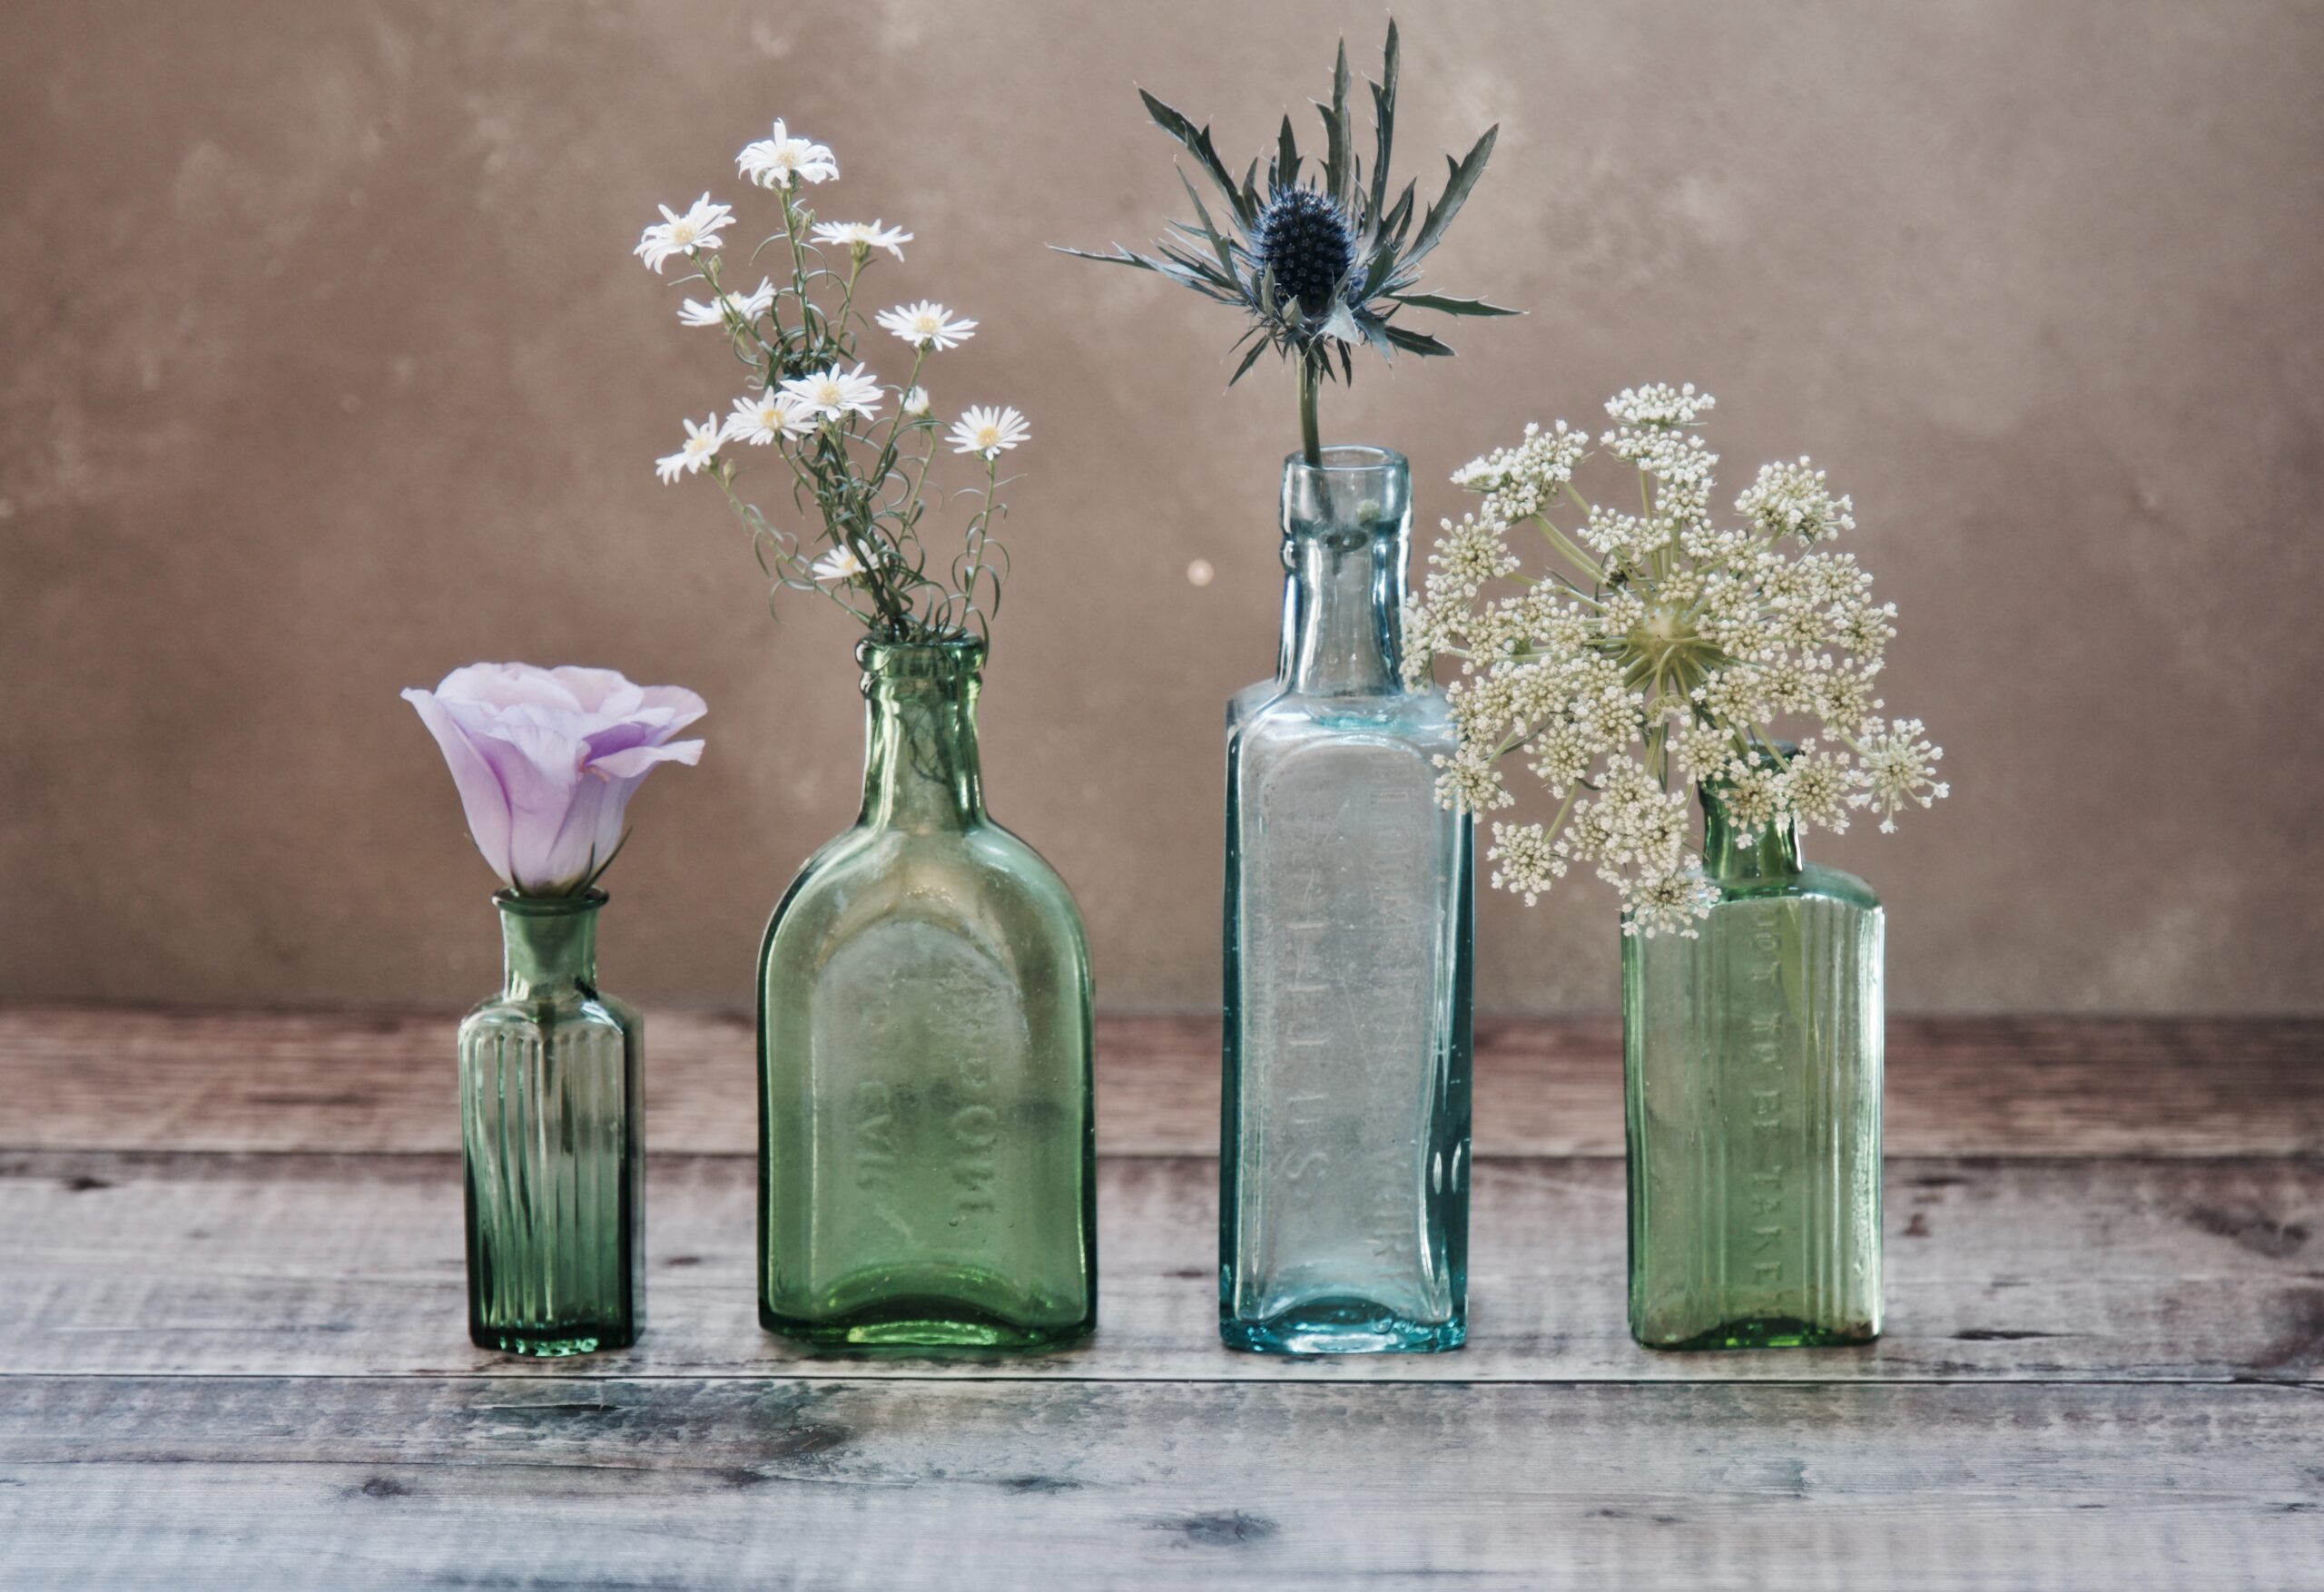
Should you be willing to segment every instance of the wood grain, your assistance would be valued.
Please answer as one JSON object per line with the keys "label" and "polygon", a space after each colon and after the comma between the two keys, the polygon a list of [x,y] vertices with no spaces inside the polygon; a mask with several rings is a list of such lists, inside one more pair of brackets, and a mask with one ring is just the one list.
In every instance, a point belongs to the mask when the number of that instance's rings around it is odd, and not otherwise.
{"label": "wood grain", "polygon": [[2315,1391],[2264,1387],[1665,1386],[1403,1386],[806,1382],[762,1379],[589,1381],[27,1378],[5,1384],[11,1416],[0,1435],[0,1528],[9,1579],[23,1586],[900,1587],[1008,1587],[1439,1586],[1924,1588],[2310,1586],[2324,1519]]}
{"label": "wood grain", "polygon": [[[0,1007],[0,1148],[428,1152],[457,1148],[451,1014],[246,1013]],[[1889,1152],[1905,1155],[2202,1155],[2324,1152],[2324,1020],[1899,1019],[1890,1024],[1886,1122]],[[1621,1146],[1619,1027],[1610,1021],[1480,1024],[1476,1064],[1476,1146],[1480,1155],[1619,1155]],[[1218,1041],[1215,1019],[1110,1017],[1098,1026],[1100,1149],[1111,1155],[1209,1155],[1216,1153]],[[745,1155],[755,1152],[753,1035],[749,1018],[733,1014],[649,1013],[650,1137],[655,1150]]]}
{"label": "wood grain", "polygon": [[1216,1340],[1216,1163],[1130,1157],[1100,1164],[1100,1332],[1088,1346],[1037,1360],[810,1358],[760,1332],[753,1312],[753,1169],[738,1158],[659,1156],[652,1164],[648,1205],[648,1332],[634,1351],[553,1366],[485,1354],[466,1343],[458,1161],[446,1157],[18,1153],[0,1157],[0,1229],[16,1235],[0,1258],[0,1373],[469,1375],[571,1380],[620,1375],[1512,1381],[1740,1380],[2324,1380],[2324,1162],[2270,1161],[1892,1161],[1886,1191],[1890,1333],[1870,1349],[1700,1356],[1647,1353],[1625,1332],[1622,1166],[1602,1157],[1482,1163],[1473,1187],[1471,1346],[1454,1354],[1275,1361],[1226,1351]]}

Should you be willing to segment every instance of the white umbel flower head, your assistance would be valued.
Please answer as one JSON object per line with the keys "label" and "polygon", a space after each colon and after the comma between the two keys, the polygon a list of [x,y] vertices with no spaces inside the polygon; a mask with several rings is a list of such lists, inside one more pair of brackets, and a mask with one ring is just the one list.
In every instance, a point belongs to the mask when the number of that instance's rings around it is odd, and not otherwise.
{"label": "white umbel flower head", "polygon": [[781,392],[813,418],[836,420],[850,410],[867,419],[875,418],[881,392],[879,384],[860,361],[852,372],[843,370],[836,363],[825,371],[787,380],[781,384]]}
{"label": "white umbel flower head", "polygon": [[924,387],[915,385],[908,389],[901,398],[901,410],[907,418],[916,419],[923,418],[929,413],[931,406],[930,396]]}
{"label": "white umbel flower head", "polygon": [[724,424],[723,439],[742,441],[753,446],[764,446],[784,437],[799,438],[813,434],[818,417],[806,411],[787,395],[776,390],[744,395],[734,400],[733,411]]}
{"label": "white umbel flower head", "polygon": [[689,299],[684,300],[677,315],[683,324],[691,327],[720,327],[724,325],[727,313],[731,311],[736,319],[746,324],[754,320],[773,304],[776,290],[770,279],[763,278],[761,284],[749,294],[721,293],[711,302],[704,303]]}
{"label": "white umbel flower head", "polygon": [[712,203],[706,192],[682,216],[666,206],[657,206],[665,221],[645,227],[634,252],[658,275],[669,257],[719,247],[721,230],[732,221],[730,206]]}
{"label": "white umbel flower head", "polygon": [[956,453],[980,455],[989,460],[996,458],[1000,452],[1014,447],[1029,438],[1029,428],[1024,418],[1013,408],[970,407],[954,424],[948,437]]}
{"label": "white umbel flower head", "polygon": [[810,570],[813,578],[820,583],[829,584],[849,580],[864,573],[866,566],[850,545],[842,545],[831,550],[813,561]]}
{"label": "white umbel flower head", "polygon": [[886,228],[880,220],[870,222],[819,222],[812,225],[812,235],[816,242],[868,252],[872,249],[885,249],[900,261],[904,258],[900,244],[912,241],[913,235],[898,228]]}
{"label": "white umbel flower head", "polygon": [[945,307],[932,301],[922,300],[915,304],[897,307],[879,313],[876,319],[880,326],[913,347],[949,350],[971,337],[978,321],[954,318]]}
{"label": "white umbel flower head", "polygon": [[656,460],[656,474],[665,484],[674,483],[682,475],[700,472],[717,453],[722,440],[721,426],[714,410],[698,427],[690,418],[683,420],[687,439],[678,451]]}
{"label": "white umbel flower head", "polygon": [[813,184],[838,178],[839,171],[832,151],[828,147],[789,133],[783,120],[773,121],[771,138],[749,142],[737,155],[738,173],[761,188],[786,189],[802,181]]}

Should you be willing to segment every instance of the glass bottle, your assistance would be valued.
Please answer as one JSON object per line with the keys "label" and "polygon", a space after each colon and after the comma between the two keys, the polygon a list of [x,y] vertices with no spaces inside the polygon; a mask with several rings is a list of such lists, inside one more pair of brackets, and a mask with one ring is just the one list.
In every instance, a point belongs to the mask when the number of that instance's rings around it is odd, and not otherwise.
{"label": "glass bottle", "polygon": [[1410,523],[1408,467],[1401,455],[1367,447],[1332,447],[1320,467],[1286,459],[1282,498],[1285,598],[1277,676],[1239,693],[1228,703],[1220,1323],[1229,1347],[1275,1353],[1445,1350],[1463,1342],[1470,1113],[1472,900],[1469,820],[1438,806],[1433,758],[1453,752],[1457,740],[1441,692],[1408,689],[1401,679],[1401,633]]}
{"label": "glass bottle", "polygon": [[985,648],[974,640],[890,645],[867,640],[858,648],[868,713],[868,756],[860,820],[810,860],[773,914],[760,958],[760,1322],[771,1332],[823,1345],[1035,1349],[1065,1343],[1092,1330],[1097,1306],[1090,978],[1081,919],[1066,885],[1030,848],[984,812],[974,716]]}
{"label": "glass bottle", "polygon": [[643,1330],[644,1123],[642,1018],[596,988],[596,928],[605,892],[594,890],[575,898],[527,898],[503,891],[494,898],[501,914],[506,967],[505,990],[470,1011],[459,1029],[470,1337],[480,1347],[524,1355],[560,1356],[628,1346]]}
{"label": "glass bottle", "polygon": [[1631,1333],[1646,1347],[1685,1350],[1848,1344],[1876,1339],[1882,1322],[1883,910],[1869,887],[1849,874],[1801,863],[1796,825],[1779,824],[1738,840],[1714,787],[1705,786],[1705,868],[1719,896],[1695,938],[1624,937],[1623,977]]}

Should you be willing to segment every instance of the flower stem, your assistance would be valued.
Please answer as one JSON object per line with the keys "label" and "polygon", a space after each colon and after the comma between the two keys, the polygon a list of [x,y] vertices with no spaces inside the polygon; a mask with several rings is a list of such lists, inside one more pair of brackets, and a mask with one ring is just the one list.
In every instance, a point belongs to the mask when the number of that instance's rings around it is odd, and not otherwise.
{"label": "flower stem", "polygon": [[1317,379],[1315,363],[1311,359],[1304,358],[1300,360],[1300,406],[1304,462],[1309,466],[1321,467],[1322,461],[1317,415]]}

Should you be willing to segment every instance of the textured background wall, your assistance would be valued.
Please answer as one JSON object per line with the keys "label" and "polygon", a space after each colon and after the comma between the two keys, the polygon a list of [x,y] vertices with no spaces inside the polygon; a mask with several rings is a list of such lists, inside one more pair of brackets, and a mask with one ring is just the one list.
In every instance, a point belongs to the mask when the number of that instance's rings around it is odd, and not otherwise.
{"label": "textured background wall", "polygon": [[[762,919],[802,857],[852,816],[861,752],[849,634],[822,612],[770,624],[749,557],[707,486],[654,482],[681,413],[724,406],[733,368],[628,253],[655,201],[741,194],[730,155],[777,113],[837,147],[845,175],[822,212],[903,222],[919,239],[878,296],[937,296],[985,325],[933,373],[940,405],[1007,399],[1033,418],[986,722],[992,801],[1077,887],[1110,1007],[1191,1009],[1216,998],[1220,702],[1271,664],[1278,586],[1271,501],[1295,413],[1280,371],[1224,393],[1226,317],[1150,279],[1045,253],[1044,242],[1142,241],[1183,201],[1132,82],[1214,120],[1227,151],[1256,150],[1283,108],[1324,89],[1332,35],[1374,57],[1382,14],[1374,5],[919,0],[812,5],[54,0],[11,7],[0,29],[0,666],[17,704],[0,722],[0,997],[288,1002],[472,998],[494,978],[489,888],[434,749],[395,691],[478,656],[599,662],[706,694],[708,758],[648,788],[606,932],[614,981],[641,1000],[744,1001]],[[1885,841],[1864,827],[1819,854],[1873,877],[1892,903],[1892,998],[1918,1010],[2319,1008],[2319,498],[2324,484],[2324,5],[2096,0],[1902,5],[1497,3],[1404,6],[1408,169],[1499,119],[1500,152],[1433,279],[1532,310],[1525,321],[1453,326],[1458,361],[1362,372],[1354,398],[1329,395],[1327,432],[1407,451],[1424,516],[1458,509],[1445,473],[1532,417],[1590,419],[1607,391],[1643,378],[1692,379],[1714,391],[1730,486],[1764,458],[1812,451],[1858,503],[1859,549],[1905,613],[1886,692],[1945,742],[1955,798]],[[1606,1006],[1617,967],[1609,895],[1584,880],[1532,911],[1488,898],[1481,998],[1495,1010]]]}

